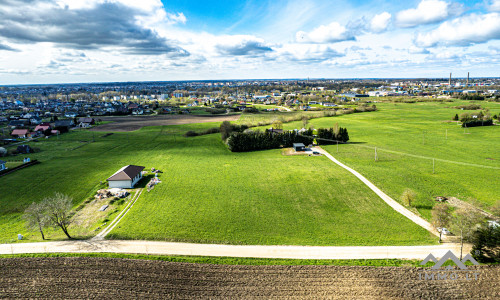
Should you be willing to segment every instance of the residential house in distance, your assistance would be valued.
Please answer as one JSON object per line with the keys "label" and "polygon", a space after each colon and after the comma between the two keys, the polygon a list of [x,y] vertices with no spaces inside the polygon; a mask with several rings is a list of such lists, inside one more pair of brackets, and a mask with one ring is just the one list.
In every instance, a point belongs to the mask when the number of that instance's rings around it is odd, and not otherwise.
{"label": "residential house in distance", "polygon": [[34,130],[35,131],[40,131],[45,132],[47,130],[51,129],[51,127],[49,123],[43,123],[41,124],[36,126]]}
{"label": "residential house in distance", "polygon": [[1,161],[0,159],[0,171],[6,170],[7,169],[6,167],[6,163],[5,161]]}
{"label": "residential house in distance", "polygon": [[11,136],[19,138],[27,138],[29,134],[29,130],[27,129],[14,129],[11,134]]}
{"label": "residential house in distance", "polygon": [[28,126],[28,120],[11,120],[8,125],[8,126],[12,128],[16,128],[21,127]]}
{"label": "residential house in distance", "polygon": [[129,165],[124,167],[117,171],[117,172],[107,179],[110,188],[133,188],[142,178],[142,172],[145,167],[141,166]]}

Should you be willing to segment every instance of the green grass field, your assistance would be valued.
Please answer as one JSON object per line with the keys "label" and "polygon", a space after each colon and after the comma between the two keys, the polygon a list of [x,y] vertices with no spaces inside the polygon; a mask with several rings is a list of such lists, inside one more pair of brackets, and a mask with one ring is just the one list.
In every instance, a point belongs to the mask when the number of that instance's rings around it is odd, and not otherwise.
{"label": "green grass field", "polygon": [[112,239],[140,239],[235,244],[344,245],[380,245],[426,243],[434,241],[427,232],[395,212],[360,182],[324,157],[284,156],[280,150],[263,151],[248,153],[230,153],[222,143],[218,135],[210,135],[174,141],[170,135],[158,137],[158,142],[163,141],[163,147],[149,150],[148,154],[165,173],[161,176],[164,182],[153,191],[145,194],[111,234]]}
{"label": "green grass field", "polygon": [[[277,150],[248,153],[232,153],[227,150],[217,134],[188,138],[181,136],[187,131],[213,127],[217,124],[206,123],[177,126],[151,127],[129,133],[117,133],[104,138],[104,134],[82,131],[63,135],[58,139],[53,138],[36,143],[42,151],[30,157],[40,159],[42,163],[1,178],[0,205],[0,237],[3,242],[13,242],[18,232],[24,234],[28,241],[40,240],[38,233],[28,233],[24,226],[20,215],[27,205],[57,191],[71,195],[75,200],[75,206],[93,195],[103,181],[123,165],[137,164],[161,169],[163,182],[150,192],[146,192],[112,234],[113,238],[225,243],[232,244],[360,245],[402,245],[435,243],[436,239],[427,232],[393,211],[364,186],[347,173],[323,157],[284,156]],[[49,231],[49,239],[64,238],[59,231]],[[78,227],[74,227],[75,233],[81,231]]]}
{"label": "green grass field", "polygon": [[[117,239],[142,239],[237,244],[328,245],[408,245],[436,243],[436,238],[395,212],[353,176],[324,157],[286,156],[279,150],[260,151],[249,153],[230,153],[216,134],[187,138],[182,135],[190,130],[199,131],[218,126],[217,122],[174,126],[150,127],[127,133],[118,133],[105,137],[103,132],[78,131],[33,143],[41,152],[30,155],[30,159],[39,159],[42,163],[0,178],[0,242],[14,242],[18,233],[24,234],[29,242],[41,239],[36,232],[28,232],[21,217],[22,211],[33,201],[39,201],[55,192],[67,193],[74,198],[75,207],[92,197],[103,181],[124,165],[135,164],[162,169],[162,183],[150,192],[145,191],[134,207],[110,235]],[[422,216],[429,219],[435,196],[454,196],[467,201],[475,199],[487,209],[499,199],[498,193],[500,164],[500,126],[464,129],[449,120],[461,110],[451,108],[469,101],[457,101],[452,103],[429,102],[408,104],[378,103],[379,111],[309,120],[313,127],[332,127],[335,123],[348,128],[352,143],[338,146],[324,146],[330,153],[365,176],[393,198],[398,199],[406,187],[417,191],[416,209]],[[297,117],[300,112],[243,115],[238,123],[256,123],[275,118]],[[102,224],[102,219],[83,228],[78,226],[71,228],[77,237],[87,237],[89,232]],[[500,103],[479,103],[495,114],[500,114]],[[52,239],[64,239],[62,232],[50,230],[47,236]],[[302,128],[302,121],[283,124],[285,129]],[[378,148],[378,161],[374,162],[374,147]],[[19,157],[7,157],[6,161],[16,161]],[[433,159],[435,159],[435,173],[431,172]],[[117,213],[110,210],[110,219]]]}
{"label": "green grass field", "polygon": [[[317,128],[322,127],[331,127],[337,121],[340,126],[348,128],[352,144],[340,145],[338,153],[336,145],[323,147],[341,161],[360,172],[393,198],[398,200],[405,188],[411,188],[417,192],[416,208],[425,218],[430,219],[430,210],[434,204],[434,196],[452,196],[467,201],[480,203],[486,209],[500,199],[498,192],[500,184],[500,126],[479,127],[469,128],[465,130],[453,122],[449,122],[454,115],[464,112],[451,107],[469,103],[469,101],[457,101],[453,103],[442,103],[436,102],[407,104],[377,103],[378,112],[355,114],[334,118],[327,118],[311,120],[310,124]],[[500,103],[485,103],[474,101],[479,104],[490,109],[492,115],[500,114]],[[301,127],[301,122],[285,124],[284,129]],[[377,147],[378,162],[374,162],[375,154],[375,147]],[[433,173],[433,157],[435,161],[435,172]]]}

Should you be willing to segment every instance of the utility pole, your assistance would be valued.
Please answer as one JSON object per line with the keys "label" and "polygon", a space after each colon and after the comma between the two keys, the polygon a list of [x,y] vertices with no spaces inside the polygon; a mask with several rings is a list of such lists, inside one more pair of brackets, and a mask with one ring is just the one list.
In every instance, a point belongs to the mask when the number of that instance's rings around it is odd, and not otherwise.
{"label": "utility pole", "polygon": [[446,141],[447,139],[447,128],[446,130]]}
{"label": "utility pole", "polygon": [[433,157],[433,175],[435,172],[435,160]]}
{"label": "utility pole", "polygon": [[375,146],[375,161],[378,161],[377,149]]}
{"label": "utility pole", "polygon": [[337,140],[337,153],[339,152],[339,146],[338,145],[339,145]]}

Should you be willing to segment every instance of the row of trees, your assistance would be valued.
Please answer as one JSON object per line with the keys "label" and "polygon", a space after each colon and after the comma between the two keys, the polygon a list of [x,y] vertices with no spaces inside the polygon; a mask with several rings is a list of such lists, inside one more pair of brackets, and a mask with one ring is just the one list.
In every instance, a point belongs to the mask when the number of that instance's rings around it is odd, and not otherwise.
{"label": "row of trees", "polygon": [[249,128],[247,125],[240,125],[232,124],[228,121],[223,121],[221,124],[220,129],[221,137],[223,141],[226,141],[228,139],[232,132],[242,132]]}
{"label": "row of trees", "polygon": [[337,142],[341,142],[346,143],[349,139],[349,137],[348,132],[346,128],[339,127],[338,123],[336,123],[334,127],[329,129],[323,128],[319,128],[317,131],[317,143],[320,145],[324,145],[333,144]]}
{"label": "row of trees", "polygon": [[[318,129],[316,137],[314,136],[314,132],[311,128],[301,133],[293,131],[283,132],[278,132],[274,130],[283,130],[282,121],[276,120],[272,125],[273,130],[268,130],[264,132],[256,131],[247,131],[248,127],[244,125],[235,125],[226,121],[221,124],[220,130],[222,140],[225,141],[229,149],[233,152],[241,152],[259,150],[274,149],[284,147],[292,147],[294,143],[302,143],[306,145],[312,144],[316,138],[317,143],[321,145],[333,144],[339,142],[345,143],[350,139],[346,128],[339,127],[338,123],[332,128],[326,129],[322,128]],[[308,124],[308,119],[303,119],[304,126]]]}
{"label": "row of trees", "polygon": [[278,133],[267,130],[264,132],[257,131],[253,132],[232,132],[226,142],[226,143],[230,151],[235,152],[242,152],[260,150],[275,149],[283,147],[292,147],[294,143],[303,143],[306,145],[313,143],[313,137],[304,136],[292,131],[290,132]]}
{"label": "row of trees", "polygon": [[493,124],[493,120],[491,119],[487,119],[489,120],[473,120],[462,123],[462,127],[470,127],[487,126],[492,126]]}
{"label": "row of trees", "polygon": [[60,228],[68,238],[72,239],[68,231],[68,228],[71,223],[72,198],[57,192],[54,196],[46,198],[42,201],[38,203],[34,202],[26,209],[23,216],[29,229],[39,231],[43,239],[45,239],[44,230],[48,227]]}

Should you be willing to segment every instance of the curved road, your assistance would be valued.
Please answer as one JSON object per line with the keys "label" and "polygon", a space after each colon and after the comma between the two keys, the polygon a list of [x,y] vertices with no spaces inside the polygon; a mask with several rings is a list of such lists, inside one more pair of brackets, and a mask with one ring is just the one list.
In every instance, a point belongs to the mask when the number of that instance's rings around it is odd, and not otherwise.
{"label": "curved road", "polygon": [[[430,232],[435,235],[439,237],[439,232],[428,222],[422,218],[416,215],[383,192],[377,187],[367,179],[359,173],[353,169],[345,165],[336,159],[330,154],[325,150],[319,147],[316,147],[317,150],[338,165],[353,174],[365,184],[373,191],[384,201],[396,211]],[[443,235],[442,240],[446,239],[446,236]]]}

